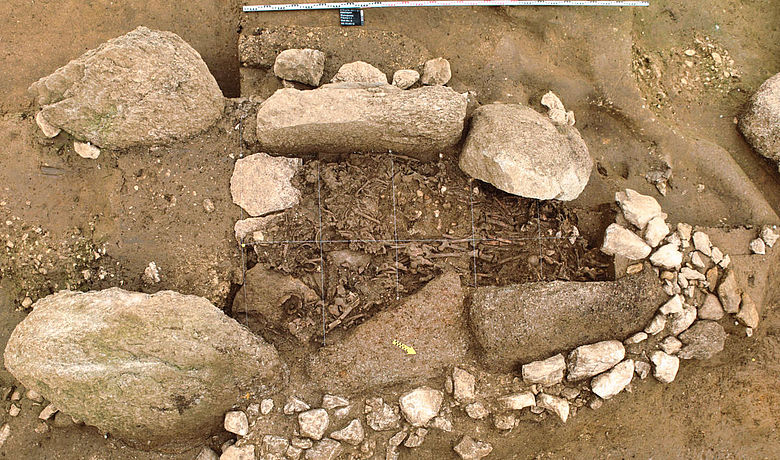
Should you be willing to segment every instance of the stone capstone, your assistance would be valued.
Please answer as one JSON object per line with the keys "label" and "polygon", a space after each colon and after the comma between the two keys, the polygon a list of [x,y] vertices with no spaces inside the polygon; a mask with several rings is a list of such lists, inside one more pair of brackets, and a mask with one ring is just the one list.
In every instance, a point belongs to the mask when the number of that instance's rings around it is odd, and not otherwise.
{"label": "stone capstone", "polygon": [[152,295],[112,288],[101,291],[82,292],[64,291],[46,297],[33,304],[33,310],[16,328],[9,339],[4,355],[6,368],[27,388],[34,390],[68,414],[143,449],[179,450],[197,445],[222,426],[223,414],[248,392],[262,394],[275,390],[287,380],[287,370],[274,348],[225,315],[205,299],[164,290]]}
{"label": "stone capstone", "polygon": [[86,53],[33,84],[29,90],[41,107],[41,116],[51,127],[64,129],[76,139],[103,148],[121,149],[138,145],[167,143],[174,139],[190,137],[212,126],[223,114],[224,98],[216,82],[198,52],[173,33],[139,27],[125,35],[113,39]]}

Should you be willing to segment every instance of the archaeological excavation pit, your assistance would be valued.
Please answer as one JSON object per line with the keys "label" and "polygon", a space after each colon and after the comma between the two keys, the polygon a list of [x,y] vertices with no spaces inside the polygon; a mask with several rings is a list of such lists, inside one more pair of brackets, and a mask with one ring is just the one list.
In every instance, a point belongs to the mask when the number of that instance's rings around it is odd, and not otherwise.
{"label": "archaeological excavation pit", "polygon": [[6,144],[0,173],[3,255],[0,265],[4,358],[0,454],[15,458],[327,459],[693,457],[706,456],[771,457],[779,445],[774,424],[778,282],[778,85],[776,52],[756,45],[752,34],[777,35],[752,5],[738,18],[673,2],[641,9],[518,8],[512,7],[367,11],[364,26],[339,28],[326,14],[247,15],[233,4],[194,15],[216,25],[212,38],[179,22],[134,24],[77,49],[65,43],[55,65],[23,70],[24,104],[11,78],[0,135]]}

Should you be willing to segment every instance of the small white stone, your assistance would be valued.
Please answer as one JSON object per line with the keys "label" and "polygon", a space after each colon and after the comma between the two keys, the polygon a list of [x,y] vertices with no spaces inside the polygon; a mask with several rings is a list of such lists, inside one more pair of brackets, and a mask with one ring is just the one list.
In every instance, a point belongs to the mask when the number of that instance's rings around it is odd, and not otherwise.
{"label": "small white stone", "polygon": [[420,74],[415,70],[407,69],[399,70],[394,73],[392,79],[392,85],[399,87],[401,89],[407,89],[415,84],[420,78]]}
{"label": "small white stone", "polygon": [[568,420],[570,409],[568,401],[562,398],[542,393],[538,396],[537,402],[538,406],[551,412],[557,415],[564,424]]}
{"label": "small white stone", "polygon": [[679,235],[675,232],[676,233],[672,233],[665,238],[665,241],[670,244],[674,244],[675,246],[679,248],[682,244],[683,243]]}
{"label": "small white stone", "polygon": [[331,410],[336,408],[348,406],[350,403],[348,399],[339,396],[328,394],[324,394],[322,400],[322,407],[327,410]]}
{"label": "small white stone", "polygon": [[651,361],[655,367],[654,372],[654,377],[659,381],[663,383],[671,383],[675,378],[679,368],[679,358],[667,354],[659,350],[655,350],[650,356]]}
{"label": "small white stone", "polygon": [[681,267],[680,275],[685,277],[688,280],[704,281],[706,278],[704,274],[700,272],[687,267]]}
{"label": "small white stone", "polygon": [[660,349],[669,355],[673,355],[680,351],[682,347],[682,342],[674,336],[668,336],[662,340],[659,344]]}
{"label": "small white stone", "polygon": [[12,403],[9,408],[8,413],[11,417],[15,417],[19,415],[21,411],[21,408],[15,404]]}
{"label": "small white stone", "polygon": [[698,231],[693,233],[693,240],[695,249],[701,252],[707,256],[712,256],[712,247],[709,236],[703,232]]}
{"label": "small white stone", "polygon": [[355,446],[359,445],[363,440],[365,436],[364,429],[359,419],[353,419],[349,424],[340,430],[331,433],[330,437],[336,440],[345,442]]}
{"label": "small white stone", "polygon": [[720,262],[718,262],[718,264],[721,268],[726,269],[730,264],[731,260],[729,255],[727,254],[725,254]]}
{"label": "small white stone", "polygon": [[568,373],[567,380],[574,381],[594,376],[611,368],[625,357],[625,348],[620,341],[610,340],[582,346],[575,348],[569,355],[568,360]]}
{"label": "small white stone", "polygon": [[512,414],[498,414],[494,416],[494,426],[499,430],[509,430],[513,429],[517,422],[516,417]]}
{"label": "small white stone", "polygon": [[648,338],[648,334],[644,332],[638,332],[633,335],[624,341],[624,344],[628,345],[637,344],[642,342]]}
{"label": "small white stone", "polygon": [[427,436],[428,430],[419,426],[418,428],[410,432],[408,436],[404,442],[404,446],[410,448],[414,448],[418,447],[423,444],[426,436]]}
{"label": "small white stone", "polygon": [[301,436],[307,437],[316,440],[321,440],[329,424],[329,417],[326,409],[312,409],[298,414],[298,419]]}
{"label": "small white stone", "polygon": [[711,258],[713,262],[713,263],[718,264],[722,261],[724,256],[721,250],[717,247],[712,247],[712,253]]}
{"label": "small white stone", "polygon": [[670,315],[670,333],[673,335],[678,335],[688,329],[693,324],[696,319],[698,314],[697,310],[694,306],[684,305],[683,311],[677,314]]}
{"label": "small white stone", "polygon": [[232,445],[225,449],[220,457],[220,460],[255,460],[255,446],[252,444],[245,444],[240,446]]}
{"label": "small white stone", "polygon": [[247,415],[242,411],[230,411],[225,415],[224,422],[224,427],[226,431],[242,436],[246,436],[248,434],[249,426]]}
{"label": "small white stone", "polygon": [[541,104],[550,110],[555,109],[566,111],[564,105],[560,99],[556,94],[551,91],[549,91],[543,95],[541,99]]}
{"label": "small white stone", "polygon": [[682,312],[683,308],[683,301],[679,295],[676,295],[673,297],[662,306],[660,307],[659,311],[665,315]]}
{"label": "small white stone", "polygon": [[706,263],[703,257],[707,257],[701,253],[697,251],[694,251],[691,255],[691,263],[696,267],[700,269],[702,269],[706,268]]}
{"label": "small white stone", "polygon": [[631,189],[626,189],[625,192],[616,192],[615,199],[619,204],[626,219],[641,230],[644,230],[648,222],[655,217],[663,215],[662,210],[659,204],[653,197],[641,194]]}
{"label": "small white stone", "polygon": [[765,242],[766,246],[773,247],[776,242],[780,237],[780,233],[778,230],[777,226],[764,226],[761,231],[760,235],[761,239]]}
{"label": "small white stone", "polygon": [[288,438],[282,436],[270,435],[264,435],[262,439],[262,449],[269,457],[274,455],[281,456],[285,454],[290,444]]}
{"label": "small white stone", "polygon": [[477,401],[466,405],[465,410],[468,416],[473,419],[477,420],[481,420],[486,418],[490,414],[486,407],[482,403]]}
{"label": "small white stone", "polygon": [[161,279],[158,266],[155,261],[151,261],[148,266],[144,270],[142,277],[142,281],[147,285],[151,285],[159,283]]}
{"label": "small white stone", "polygon": [[591,386],[593,393],[604,399],[609,399],[617,394],[625,388],[632,380],[634,372],[634,363],[632,359],[627,359],[616,365],[610,370],[594,377],[591,382]]}
{"label": "small white stone", "polygon": [[565,359],[562,353],[543,360],[535,361],[522,366],[522,373],[523,379],[526,383],[546,385],[553,385],[562,381],[565,373],[566,367]]}
{"label": "small white stone", "polygon": [[602,243],[601,251],[609,255],[617,255],[625,257],[632,260],[639,260],[648,256],[652,249],[637,235],[633,232],[613,222],[606,230],[603,245]]}
{"label": "small white stone", "polygon": [[57,136],[61,131],[61,129],[57,127],[50,124],[44,117],[42,111],[36,114],[35,119],[36,123],[41,130],[45,137],[49,138],[53,138]]}
{"label": "small white stone", "polygon": [[656,314],[648,325],[643,331],[651,335],[656,335],[664,329],[666,325],[666,317],[661,314]]}
{"label": "small white stone", "polygon": [[263,399],[260,404],[260,413],[263,415],[267,415],[272,411],[274,407],[274,403],[273,399],[267,398],[269,399]]}
{"label": "small white stone", "polygon": [[766,254],[766,246],[764,240],[760,238],[756,238],[750,242],[750,249],[752,253],[762,255]]}
{"label": "small white stone", "polygon": [[307,403],[300,399],[294,396],[289,396],[283,408],[283,413],[286,415],[290,415],[302,412],[310,409],[310,407]]}
{"label": "small white stone", "polygon": [[521,410],[527,407],[531,407],[536,405],[536,399],[533,392],[527,391],[529,392],[524,392],[512,394],[500,397],[497,401],[502,408],[506,410]]}
{"label": "small white stone", "polygon": [[665,221],[666,214],[662,214],[651,219],[648,223],[645,232],[644,240],[652,247],[655,247],[669,234],[670,230]]}
{"label": "small white stone", "polygon": [[97,147],[88,142],[84,143],[85,142],[74,141],[74,149],[77,154],[83,158],[88,159],[97,159],[101,153],[100,148]]}
{"label": "small white stone", "polygon": [[40,413],[38,418],[42,420],[48,420],[59,410],[52,404],[48,404]]}
{"label": "small white stone", "polygon": [[445,85],[451,78],[451,68],[450,63],[445,59],[440,57],[438,58],[432,59],[425,62],[422,77],[422,83],[425,85]]}
{"label": "small white stone", "polygon": [[437,415],[443,401],[443,392],[427,387],[420,387],[406,393],[399,398],[399,403],[402,413],[408,422],[414,426],[424,426]]}
{"label": "small white stone", "polygon": [[669,269],[677,269],[682,263],[682,254],[674,244],[667,244],[662,246],[651,255],[650,262],[654,265]]}
{"label": "small white stone", "polygon": [[682,241],[686,242],[690,241],[692,233],[692,226],[688,224],[684,223],[677,223],[677,233]]}
{"label": "small white stone", "polygon": [[218,460],[219,456],[210,448],[205,446],[202,447],[195,460]]}
{"label": "small white stone", "polygon": [[435,428],[447,432],[451,432],[453,428],[452,422],[449,418],[438,416],[432,420],[430,424],[430,428]]}
{"label": "small white stone", "polygon": [[479,460],[487,456],[491,453],[493,448],[489,443],[472,439],[469,435],[465,435],[454,448],[455,452],[464,460]]}
{"label": "small white stone", "polygon": [[455,367],[452,374],[453,386],[453,393],[455,400],[461,403],[469,403],[474,401],[476,396],[475,377],[468,372],[460,368]]}

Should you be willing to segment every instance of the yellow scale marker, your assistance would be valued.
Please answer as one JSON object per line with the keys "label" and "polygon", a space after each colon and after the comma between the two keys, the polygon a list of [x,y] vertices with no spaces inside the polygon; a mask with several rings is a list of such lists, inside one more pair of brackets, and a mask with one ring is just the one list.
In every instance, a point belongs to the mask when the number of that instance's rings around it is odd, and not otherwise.
{"label": "yellow scale marker", "polygon": [[393,345],[394,345],[405,351],[407,355],[412,355],[416,354],[416,352],[413,347],[406,345],[401,342],[397,340],[393,340]]}

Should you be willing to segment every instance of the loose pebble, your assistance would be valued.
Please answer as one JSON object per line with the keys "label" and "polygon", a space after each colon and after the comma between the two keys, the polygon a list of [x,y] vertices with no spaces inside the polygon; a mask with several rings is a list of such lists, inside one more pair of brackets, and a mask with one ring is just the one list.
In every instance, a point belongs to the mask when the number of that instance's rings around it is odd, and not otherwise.
{"label": "loose pebble", "polygon": [[658,350],[651,353],[650,358],[654,366],[654,377],[659,381],[667,384],[673,382],[676,376],[679,368],[679,358],[667,354],[662,351]]}
{"label": "loose pebble", "polygon": [[452,374],[453,388],[453,393],[455,400],[461,403],[469,403],[474,401],[476,393],[475,386],[476,384],[475,377],[467,371],[457,367],[455,367]]}
{"label": "loose pebble", "polygon": [[661,332],[665,328],[667,320],[665,316],[661,314],[656,314],[648,325],[645,327],[644,332],[651,335],[655,335]]}
{"label": "loose pebble", "polygon": [[329,417],[326,409],[313,409],[298,414],[298,419],[301,436],[307,437],[314,440],[321,440],[329,425]]}
{"label": "loose pebble", "polygon": [[634,363],[634,368],[635,372],[640,379],[644,380],[648,376],[651,369],[650,364],[645,361],[637,360]]}
{"label": "loose pebble", "polygon": [[522,366],[522,377],[525,382],[531,384],[552,385],[560,382],[563,380],[566,368],[565,358],[561,353],[544,360],[536,361],[526,364]]}
{"label": "loose pebble", "polygon": [[668,336],[662,340],[659,344],[659,348],[666,353],[670,355],[673,355],[680,351],[682,347],[682,342],[674,336]]}
{"label": "loose pebble", "polygon": [[702,253],[707,256],[712,256],[712,247],[709,236],[703,232],[698,231],[693,233],[693,238],[694,248]]}
{"label": "loose pebble", "polygon": [[609,399],[623,390],[632,380],[634,372],[634,363],[632,359],[627,359],[616,365],[610,370],[594,377],[591,382],[591,388],[593,393],[604,399]]}
{"label": "loose pebble", "polygon": [[762,255],[766,254],[766,246],[764,240],[760,238],[756,238],[750,242],[750,248],[751,252],[755,254]]}
{"label": "loose pebble", "polygon": [[364,440],[365,434],[362,424],[359,419],[353,419],[350,423],[340,430],[332,432],[330,437],[336,440],[345,442],[352,445],[357,446]]}
{"label": "loose pebble", "polygon": [[242,436],[246,436],[248,434],[249,426],[247,415],[242,411],[230,411],[225,415],[224,422],[224,427],[226,431]]}
{"label": "loose pebble", "polygon": [[650,220],[663,214],[660,206],[653,196],[643,195],[631,189],[626,189],[625,192],[620,192],[616,193],[615,198],[619,205],[626,219],[641,230],[644,230]]}
{"label": "loose pebble", "polygon": [[521,410],[527,407],[531,407],[536,405],[536,399],[533,393],[529,391],[530,392],[521,392],[499,397],[497,401],[500,406],[505,410]]}
{"label": "loose pebble", "polygon": [[304,401],[294,396],[289,396],[283,408],[283,413],[286,415],[290,415],[302,412],[310,409],[310,406]]}
{"label": "loose pebble", "polygon": [[474,402],[466,405],[465,410],[468,416],[473,419],[477,420],[481,420],[486,418],[489,414],[489,412],[485,406],[480,402]]}
{"label": "loose pebble", "polygon": [[580,346],[571,352],[568,358],[568,380],[573,381],[594,376],[610,368],[622,360],[625,355],[625,348],[621,342],[614,340],[604,341],[593,344]]}
{"label": "loose pebble", "polygon": [[443,392],[426,387],[420,387],[404,394],[399,399],[399,403],[402,413],[407,421],[414,426],[424,426],[437,415],[443,401]]}
{"label": "loose pebble", "polygon": [[653,265],[668,269],[677,269],[682,263],[682,254],[674,244],[667,244],[662,246],[651,255],[650,261]]}
{"label": "loose pebble", "polygon": [[684,359],[708,359],[723,350],[726,336],[725,330],[719,323],[712,321],[698,321],[692,326],[678,337],[685,346],[678,353],[679,358]]}
{"label": "loose pebble", "polygon": [[638,260],[646,258],[651,253],[651,247],[647,244],[637,235],[633,232],[613,222],[606,230],[604,240],[601,249],[605,254],[622,256],[632,260]]}
{"label": "loose pebble", "polygon": [[547,410],[558,416],[564,424],[568,419],[570,411],[570,406],[568,401],[562,398],[542,393],[537,399],[537,404],[539,407]]}
{"label": "loose pebble", "polygon": [[348,406],[350,403],[348,399],[339,396],[328,394],[324,394],[322,400],[322,407],[327,410],[337,409],[336,408]]}
{"label": "loose pebble", "polygon": [[266,415],[270,414],[274,407],[274,403],[273,399],[268,398],[270,399],[264,399],[261,401],[260,408],[260,412],[262,415]]}
{"label": "loose pebble", "polygon": [[454,448],[455,452],[464,460],[479,460],[489,455],[493,449],[489,443],[476,440],[465,434]]}
{"label": "loose pebble", "polygon": [[752,299],[747,293],[742,293],[742,300],[740,310],[736,317],[742,324],[749,328],[755,329],[758,325],[760,319],[758,309],[755,302]]}

